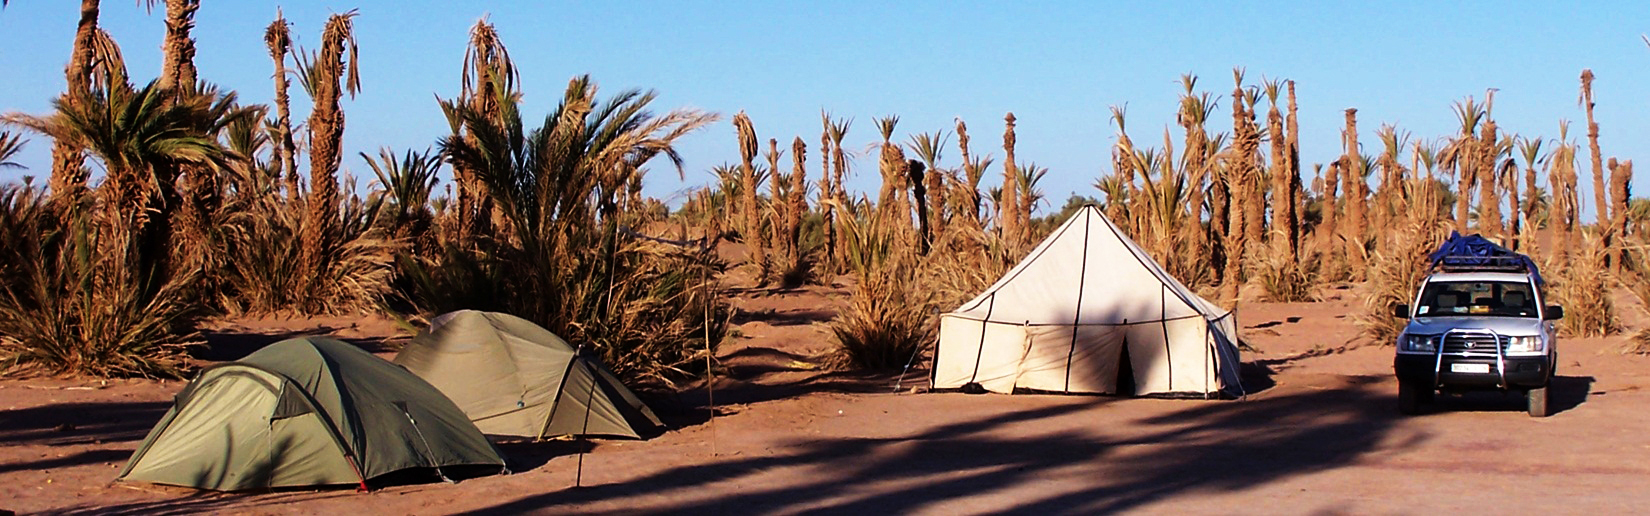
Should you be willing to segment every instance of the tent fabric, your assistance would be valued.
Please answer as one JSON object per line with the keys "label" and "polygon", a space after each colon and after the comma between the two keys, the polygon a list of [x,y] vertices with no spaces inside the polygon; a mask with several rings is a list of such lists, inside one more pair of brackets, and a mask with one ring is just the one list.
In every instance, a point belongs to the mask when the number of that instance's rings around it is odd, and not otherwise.
{"label": "tent fabric", "polygon": [[405,370],[352,345],[329,338],[307,337],[283,341],[266,347],[240,360],[204,369],[176,398],[174,406],[148,434],[118,479],[228,491],[263,488],[366,483],[375,478],[404,469],[464,466],[504,466],[505,461],[458,408],[435,388]]}
{"label": "tent fabric", "polygon": [[1196,295],[1174,278],[1092,206],[1085,206],[1041,243],[1029,255],[979,296],[941,317],[933,377],[934,388],[959,388],[973,383],[990,392],[1010,393],[1018,389],[1074,393],[1120,393],[1117,382],[1126,345],[1135,394],[1241,395],[1235,315]]}
{"label": "tent fabric", "polygon": [[579,350],[551,332],[527,320],[507,314],[466,310],[438,316],[398,354],[394,361],[441,390],[486,434],[538,438],[568,435],[593,435],[636,438],[663,426],[651,410],[595,357]]}

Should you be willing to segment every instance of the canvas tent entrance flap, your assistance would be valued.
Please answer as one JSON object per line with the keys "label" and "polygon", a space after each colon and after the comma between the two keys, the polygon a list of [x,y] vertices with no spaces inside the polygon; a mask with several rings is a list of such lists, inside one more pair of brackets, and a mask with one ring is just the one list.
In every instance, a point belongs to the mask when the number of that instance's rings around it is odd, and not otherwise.
{"label": "canvas tent entrance flap", "polygon": [[[991,287],[955,311],[942,316],[933,377],[935,388],[957,388],[974,383],[993,393],[1027,389],[1061,392],[1114,393],[1120,368],[1130,367],[1139,394],[1240,394],[1234,316],[1192,292],[1171,276],[1091,205],[1077,212]],[[1126,346],[1129,364],[1121,364]]]}

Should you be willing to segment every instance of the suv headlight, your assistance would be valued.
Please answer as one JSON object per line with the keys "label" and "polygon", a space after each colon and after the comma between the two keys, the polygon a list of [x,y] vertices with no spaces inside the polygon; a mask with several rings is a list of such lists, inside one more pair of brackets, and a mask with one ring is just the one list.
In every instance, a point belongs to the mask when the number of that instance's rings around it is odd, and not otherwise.
{"label": "suv headlight", "polygon": [[1545,346],[1542,337],[1538,336],[1514,336],[1509,338],[1507,353],[1539,353],[1545,351]]}
{"label": "suv headlight", "polygon": [[1432,352],[1436,350],[1438,336],[1434,335],[1403,335],[1400,340],[1401,351],[1420,352]]}

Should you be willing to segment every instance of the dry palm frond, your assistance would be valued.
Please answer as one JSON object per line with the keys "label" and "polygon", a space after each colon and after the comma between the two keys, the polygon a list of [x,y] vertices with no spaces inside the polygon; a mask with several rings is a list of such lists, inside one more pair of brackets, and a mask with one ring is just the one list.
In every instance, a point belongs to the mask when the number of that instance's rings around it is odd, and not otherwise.
{"label": "dry palm frond", "polygon": [[1387,247],[1379,250],[1372,256],[1366,282],[1359,287],[1364,309],[1354,315],[1354,322],[1360,329],[1361,335],[1376,343],[1393,344],[1402,327],[1402,321],[1392,316],[1395,305],[1408,304],[1427,274],[1427,256],[1442,240],[1442,226],[1434,219],[1422,217],[1412,220],[1396,230],[1387,242]]}
{"label": "dry palm frond", "polygon": [[14,134],[4,131],[0,131],[0,169],[15,168],[19,169],[26,168],[22,165],[11,160],[22,150],[28,140],[23,140],[21,134]]}

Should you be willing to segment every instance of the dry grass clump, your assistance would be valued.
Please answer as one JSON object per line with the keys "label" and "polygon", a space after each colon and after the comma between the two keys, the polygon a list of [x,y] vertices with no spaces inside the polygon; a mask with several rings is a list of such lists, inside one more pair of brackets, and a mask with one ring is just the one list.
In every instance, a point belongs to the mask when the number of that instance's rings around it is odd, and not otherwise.
{"label": "dry grass clump", "polygon": [[874,215],[857,216],[844,210],[835,213],[844,230],[839,236],[844,247],[844,256],[857,280],[857,287],[847,308],[829,325],[839,345],[831,359],[835,367],[852,367],[876,370],[895,369],[907,363],[935,337],[937,329],[934,316],[934,297],[917,283],[915,248],[901,241],[902,233]]}
{"label": "dry grass clump", "polygon": [[1567,336],[1588,337],[1608,335],[1619,330],[1607,280],[1609,251],[1598,242],[1598,238],[1590,233],[1583,235],[1581,244],[1571,251],[1568,267],[1559,272],[1557,280],[1549,279],[1551,292],[1564,308],[1564,318],[1559,321],[1560,328]]}
{"label": "dry grass clump", "polygon": [[1311,290],[1317,282],[1317,261],[1314,255],[1300,261],[1292,260],[1290,256],[1274,248],[1265,252],[1262,259],[1256,261],[1252,279],[1262,287],[1265,302],[1307,302],[1316,300]]}

